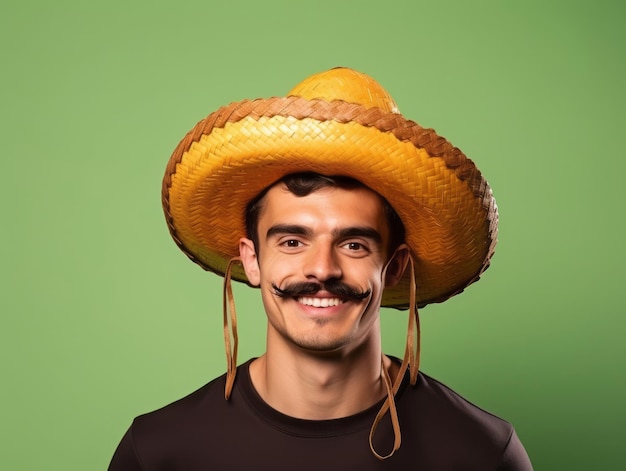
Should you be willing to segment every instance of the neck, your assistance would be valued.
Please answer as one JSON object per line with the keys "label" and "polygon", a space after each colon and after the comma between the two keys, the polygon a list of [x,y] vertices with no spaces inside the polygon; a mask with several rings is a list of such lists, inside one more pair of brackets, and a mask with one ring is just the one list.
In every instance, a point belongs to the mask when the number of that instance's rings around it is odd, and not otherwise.
{"label": "neck", "polygon": [[[379,330],[374,329],[374,333],[355,349],[348,352],[319,353],[303,350],[298,347],[272,338],[276,333],[268,331],[268,346],[266,354],[254,361],[250,367],[250,376],[257,392],[273,408],[287,415],[298,418],[314,420],[332,419],[349,416],[361,411],[381,400],[386,395],[381,380],[381,361],[382,355]],[[384,366],[394,378],[395,367],[389,359],[384,357]]]}

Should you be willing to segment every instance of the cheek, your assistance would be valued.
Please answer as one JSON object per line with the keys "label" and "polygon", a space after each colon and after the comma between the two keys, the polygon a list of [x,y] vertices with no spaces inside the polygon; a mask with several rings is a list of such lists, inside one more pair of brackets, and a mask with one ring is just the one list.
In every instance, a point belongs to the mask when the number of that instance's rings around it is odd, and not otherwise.
{"label": "cheek", "polygon": [[295,276],[297,265],[293,259],[296,257],[287,258],[278,254],[266,254],[265,256],[260,258],[259,263],[261,285],[271,289],[271,284],[273,283],[279,286],[286,279]]}
{"label": "cheek", "polygon": [[370,288],[377,289],[382,286],[383,272],[384,267],[377,263],[372,262],[356,263],[354,261],[351,263],[347,263],[348,267],[343,270],[344,278],[345,281],[366,288]]}

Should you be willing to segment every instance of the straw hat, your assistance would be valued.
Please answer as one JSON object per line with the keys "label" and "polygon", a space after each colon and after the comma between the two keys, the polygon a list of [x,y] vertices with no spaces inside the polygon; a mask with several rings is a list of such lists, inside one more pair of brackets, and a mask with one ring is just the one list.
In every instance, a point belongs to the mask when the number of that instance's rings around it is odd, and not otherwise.
{"label": "straw hat", "polygon": [[[406,228],[406,240],[414,258],[418,306],[444,301],[474,282],[488,266],[496,244],[498,212],[490,187],[472,161],[433,130],[424,128],[402,116],[390,95],[371,77],[348,68],[337,68],[308,77],[284,97],[240,101],[222,107],[198,123],[180,142],[168,163],[163,182],[162,199],[165,215],[172,237],[187,256],[205,269],[223,275],[230,259],[238,255],[238,241],[245,233],[244,212],[247,204],[265,188],[289,173],[304,172],[350,176],[360,181],[387,199],[400,216]],[[384,291],[382,306],[405,308],[409,305],[409,276],[406,272],[404,279],[395,287]],[[232,272],[233,279],[248,282],[242,268],[237,265]]]}

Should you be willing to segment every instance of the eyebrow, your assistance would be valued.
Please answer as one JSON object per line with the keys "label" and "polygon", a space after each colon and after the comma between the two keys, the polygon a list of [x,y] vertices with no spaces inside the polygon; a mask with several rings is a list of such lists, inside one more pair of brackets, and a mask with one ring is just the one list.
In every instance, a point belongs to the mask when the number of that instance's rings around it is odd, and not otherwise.
{"label": "eyebrow", "polygon": [[366,238],[371,240],[379,244],[383,243],[382,242],[382,237],[380,233],[371,227],[350,227],[333,232],[335,237],[343,239],[347,238],[356,237]]}
{"label": "eyebrow", "polygon": [[[354,237],[360,237],[369,239],[379,244],[382,244],[382,236],[378,231],[371,227],[365,226],[364,227],[358,226],[356,227],[350,227],[333,231],[333,236],[342,239]],[[278,224],[269,228],[266,234],[267,239],[280,235],[291,235],[312,236],[313,230],[305,226],[284,224]]]}
{"label": "eyebrow", "polygon": [[268,239],[274,236],[281,235],[297,235],[308,236],[312,235],[312,230],[300,225],[277,224],[269,228],[266,234],[266,238]]}

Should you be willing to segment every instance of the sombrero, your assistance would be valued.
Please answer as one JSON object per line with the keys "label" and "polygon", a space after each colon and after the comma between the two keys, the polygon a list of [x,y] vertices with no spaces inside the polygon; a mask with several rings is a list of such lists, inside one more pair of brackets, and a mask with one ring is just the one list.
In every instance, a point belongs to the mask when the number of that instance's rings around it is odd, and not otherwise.
{"label": "sombrero", "polygon": [[[417,306],[440,302],[462,291],[477,279],[489,265],[497,239],[498,212],[490,186],[470,159],[433,130],[424,128],[402,116],[391,96],[371,77],[348,68],[337,68],[308,77],[284,97],[240,101],[222,107],[201,121],[180,141],[167,165],[162,188],[162,204],[171,235],[185,254],[204,269],[223,275],[231,259],[238,255],[238,241],[245,233],[244,212],[247,204],[264,189],[287,174],[303,172],[348,176],[358,180],[384,197],[398,213],[406,228],[406,240],[413,257]],[[401,283],[384,291],[382,306],[401,308],[409,307],[410,276],[407,272]],[[247,282],[245,272],[238,266],[232,270],[232,279]]]}

